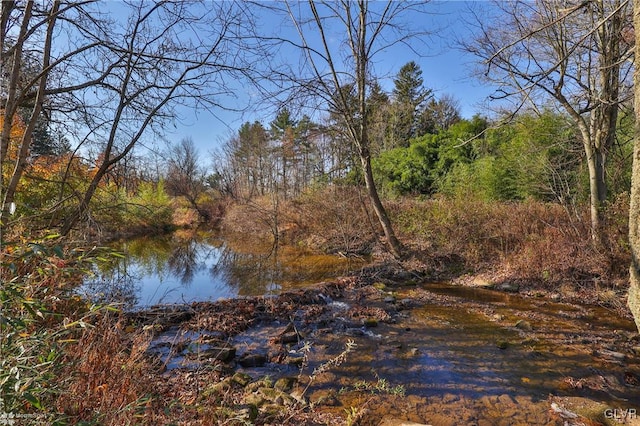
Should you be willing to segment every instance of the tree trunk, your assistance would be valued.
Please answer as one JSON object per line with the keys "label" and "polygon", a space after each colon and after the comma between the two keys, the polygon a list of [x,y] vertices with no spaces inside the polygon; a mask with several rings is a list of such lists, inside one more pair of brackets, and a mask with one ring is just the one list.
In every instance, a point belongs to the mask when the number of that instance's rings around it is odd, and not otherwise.
{"label": "tree trunk", "polygon": [[634,86],[635,126],[631,190],[630,197],[629,226],[629,242],[632,258],[632,262],[630,266],[630,285],[628,295],[628,305],[635,320],[636,326],[640,332],[640,68],[639,64],[640,52],[640,1],[633,1],[633,21],[635,30],[635,55]]}
{"label": "tree trunk", "polygon": [[[602,201],[600,198],[603,185],[601,167],[599,167],[598,160],[599,155],[593,147],[589,147],[587,150],[587,162],[589,178],[590,198],[591,237],[594,244],[598,245],[602,241],[601,234],[601,213]],[[586,141],[585,144],[590,144],[590,141]]]}
{"label": "tree trunk", "polygon": [[[640,70],[636,69],[634,73],[636,116],[634,148],[632,172],[632,181],[630,199],[629,222],[629,243],[632,257],[632,261],[630,267],[630,284],[628,294],[628,306],[635,320],[636,326],[640,332],[640,110],[637,106],[640,106]],[[640,24],[640,7],[634,5],[636,10],[634,13],[634,19],[637,24]],[[639,39],[636,43],[640,43]]]}
{"label": "tree trunk", "polygon": [[[17,158],[15,162],[15,166],[8,184],[3,189],[5,190],[0,219],[6,217],[9,212],[10,205],[13,203],[20,180],[21,180],[26,166],[33,137],[33,133],[39,116],[41,112],[47,83],[48,73],[43,73],[38,82],[36,98],[21,140]],[[52,6],[46,34],[45,43],[43,51],[42,68],[48,69],[50,62],[50,57],[54,27],[59,6],[59,2],[55,1]],[[4,182],[0,182],[0,187],[3,183]]]}
{"label": "tree trunk", "polygon": [[369,157],[361,156],[361,161],[368,195],[381,226],[387,241],[388,247],[391,253],[395,258],[400,259],[403,255],[403,249],[402,245],[396,236],[387,213],[380,199],[374,182],[370,159]]}
{"label": "tree trunk", "polygon": [[584,121],[579,117],[577,117],[577,122],[580,132],[584,148],[587,164],[589,180],[591,236],[593,243],[597,246],[602,242],[601,231],[601,210],[606,197],[606,184],[604,172],[604,157],[601,149],[597,147],[602,145],[594,140],[594,133]]}
{"label": "tree trunk", "polygon": [[[24,41],[28,29],[32,14],[33,2],[28,2],[25,6],[24,13],[19,33],[14,48],[12,69],[8,75],[9,79],[7,87],[3,87],[4,95],[6,98],[2,105],[3,111],[3,117],[2,130],[0,136],[0,238],[2,229],[10,210],[10,205],[15,195],[5,188],[6,184],[4,179],[5,163],[9,162],[9,152],[11,137],[11,131],[14,124],[14,117],[18,110],[19,103],[18,84],[20,77]],[[2,16],[3,26],[5,25],[13,5],[3,3],[2,8]],[[3,49],[6,43],[4,31],[1,35]],[[2,70],[4,74],[8,70],[5,70],[4,58],[2,58]],[[23,139],[23,146],[25,140],[29,140],[26,130]],[[19,158],[15,160],[19,164],[22,160]]]}

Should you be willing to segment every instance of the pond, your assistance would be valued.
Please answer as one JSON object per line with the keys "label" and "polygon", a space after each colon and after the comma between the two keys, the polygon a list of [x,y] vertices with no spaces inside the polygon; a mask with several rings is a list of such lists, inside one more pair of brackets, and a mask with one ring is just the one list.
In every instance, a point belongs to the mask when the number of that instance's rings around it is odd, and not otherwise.
{"label": "pond", "polygon": [[117,303],[126,310],[133,310],[161,304],[179,304],[200,301],[213,301],[225,298],[271,295],[342,275],[361,267],[367,262],[363,259],[349,259],[331,255],[316,254],[290,247],[275,250],[271,245],[222,237],[211,233],[198,233],[190,231],[178,231],[172,234],[139,238],[118,242],[111,247],[125,256],[116,258],[110,264],[96,265],[93,277],[86,278],[79,292],[97,303]]}

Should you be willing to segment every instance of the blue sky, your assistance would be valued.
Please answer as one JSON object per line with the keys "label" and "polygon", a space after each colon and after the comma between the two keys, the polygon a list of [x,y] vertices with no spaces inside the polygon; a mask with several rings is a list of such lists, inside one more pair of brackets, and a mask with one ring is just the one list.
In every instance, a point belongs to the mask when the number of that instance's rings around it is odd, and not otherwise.
{"label": "blue sky", "polygon": [[[425,86],[432,89],[437,97],[446,94],[452,95],[459,101],[463,118],[471,118],[474,114],[487,112],[481,105],[494,90],[471,77],[474,62],[474,58],[449,46],[455,37],[463,37],[470,32],[462,16],[471,2],[480,7],[490,7],[489,2],[445,1],[437,1],[428,5],[429,11],[433,13],[428,16],[420,16],[420,24],[434,32],[422,45],[423,56],[419,56],[407,48],[394,47],[377,58],[375,68],[378,75],[386,76],[382,81],[383,88],[390,90],[393,86],[392,77],[403,65],[412,60],[420,65]],[[244,122],[257,120],[266,124],[274,118],[261,113],[240,113],[221,110],[208,112],[202,111],[197,114],[193,111],[183,110],[181,121],[174,130],[166,136],[169,141],[176,142],[185,137],[191,137],[201,154],[205,154],[221,146]],[[246,100],[249,95],[249,88],[239,85],[239,98]],[[274,23],[267,21],[266,26]]]}

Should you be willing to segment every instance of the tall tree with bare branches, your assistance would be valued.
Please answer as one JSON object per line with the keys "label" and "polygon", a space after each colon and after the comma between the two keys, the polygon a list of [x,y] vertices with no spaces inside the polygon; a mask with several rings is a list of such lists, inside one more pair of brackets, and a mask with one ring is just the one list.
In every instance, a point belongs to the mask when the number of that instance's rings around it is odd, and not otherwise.
{"label": "tall tree with bare branches", "polygon": [[629,22],[631,4],[626,0],[598,0],[582,2],[563,0],[540,0],[530,1],[519,0],[510,2],[496,2],[499,18],[490,19],[476,15],[477,38],[461,42],[462,48],[476,55],[482,62],[483,77],[500,87],[493,98],[515,100],[514,112],[526,105],[535,109],[553,103],[571,116],[580,132],[589,173],[591,233],[594,242],[600,242],[601,209],[607,197],[606,170],[607,155],[614,142],[619,105],[629,96],[630,76],[629,45],[623,34]]}
{"label": "tall tree with bare branches", "polygon": [[403,247],[395,233],[387,212],[378,194],[371,167],[371,148],[368,117],[370,112],[367,100],[374,80],[373,62],[378,54],[386,49],[391,49],[405,43],[410,39],[424,34],[424,30],[404,26],[410,15],[423,12],[423,2],[372,2],[360,0],[356,1],[328,1],[286,2],[282,11],[287,14],[297,36],[282,40],[288,49],[295,48],[301,55],[300,68],[286,70],[277,74],[286,86],[291,87],[295,96],[310,96],[321,101],[320,107],[334,115],[338,114],[344,124],[344,134],[355,149],[359,158],[368,195],[385,237],[390,252],[397,257],[402,257]]}
{"label": "tall tree with bare branches", "polygon": [[[84,187],[71,187],[72,199],[65,202],[74,206],[66,211],[60,232],[65,235],[81,221],[90,218],[92,199],[100,183],[109,171],[138,147],[164,135],[166,126],[179,119],[179,107],[198,109],[227,109],[229,101],[236,95],[230,83],[249,76],[253,68],[252,61],[265,58],[253,32],[256,28],[248,5],[242,2],[128,1],[114,3],[79,0],[67,2],[50,0],[41,2],[24,1],[2,2],[0,53],[2,57],[2,85],[3,119],[0,152],[5,178],[0,183],[0,223],[6,223],[8,209],[15,197],[16,188],[29,155],[32,130],[44,109],[49,119],[62,126],[76,156],[81,155],[92,162],[92,179]],[[33,105],[21,141],[10,139],[10,128],[20,107]],[[23,73],[23,65],[28,55],[37,56],[38,72]],[[9,173],[9,160],[16,164]],[[7,152],[17,153],[10,159]],[[25,75],[34,77],[25,81]]]}

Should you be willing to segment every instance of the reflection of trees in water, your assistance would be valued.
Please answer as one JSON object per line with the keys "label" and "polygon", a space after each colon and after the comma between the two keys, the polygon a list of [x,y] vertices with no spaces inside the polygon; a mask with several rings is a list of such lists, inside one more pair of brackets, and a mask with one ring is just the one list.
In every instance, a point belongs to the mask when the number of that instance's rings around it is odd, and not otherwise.
{"label": "reflection of trees in water", "polygon": [[133,258],[141,270],[148,275],[155,275],[160,277],[175,276],[183,286],[187,287],[193,282],[196,272],[207,266],[205,261],[209,251],[216,249],[201,241],[196,235],[192,234],[187,237],[178,237],[170,235],[159,237],[137,239],[127,243],[125,249],[129,257]]}
{"label": "reflection of trees in water", "polygon": [[123,258],[113,264],[108,270],[103,269],[101,273],[93,280],[87,281],[83,284],[83,292],[86,293],[93,303],[104,304],[108,303],[120,305],[123,309],[127,310],[136,306],[138,300],[136,284],[141,278],[129,272],[128,263],[128,259]]}
{"label": "reflection of trees in water", "polygon": [[230,287],[237,289],[238,294],[244,296],[276,294],[283,288],[295,287],[306,283],[318,282],[350,271],[365,264],[365,260],[342,259],[335,256],[312,254],[291,248],[259,253],[251,252],[251,247],[247,250],[234,250],[224,246],[221,250],[220,258],[217,264],[212,269],[212,274],[216,274]]}
{"label": "reflection of trees in water", "polygon": [[[100,267],[100,277],[84,286],[93,293],[100,295],[100,301],[114,301],[125,302],[127,307],[136,306],[140,295],[140,289],[144,289],[148,303],[160,303],[170,297],[169,293],[180,292],[180,288],[191,288],[189,297],[197,300],[200,296],[192,293],[201,289],[206,292],[205,298],[216,297],[217,291],[224,295],[235,294],[243,296],[266,295],[279,292],[281,288],[306,282],[322,280],[343,270],[346,266],[337,262],[334,256],[313,256],[298,250],[286,249],[267,251],[251,243],[235,244],[183,232],[175,234],[129,240],[118,248],[127,255],[109,268]],[[165,295],[153,292],[165,291]]]}
{"label": "reflection of trees in water", "polygon": [[205,266],[199,265],[199,254],[207,249],[216,250],[201,243],[195,238],[174,238],[168,236],[139,238],[124,242],[118,249],[124,252],[125,256],[108,264],[96,265],[97,277],[84,283],[83,289],[95,303],[121,303],[124,309],[131,309],[137,305],[139,292],[138,288],[143,276],[156,276],[159,282],[165,280],[171,275],[175,275],[186,288],[192,283],[196,271]]}
{"label": "reflection of trees in water", "polygon": [[161,236],[146,237],[130,240],[122,244],[122,250],[126,253],[126,257],[136,264],[139,271],[144,274],[149,275],[156,275],[160,277],[166,277],[168,272],[167,266],[169,258],[174,247],[174,242],[170,235],[165,235]]}
{"label": "reflection of trees in water", "polygon": [[170,272],[180,280],[181,284],[187,287],[193,282],[195,272],[202,266],[200,260],[201,256],[199,256],[203,250],[204,245],[193,239],[176,241],[177,243],[173,248],[168,258],[166,265]]}
{"label": "reflection of trees in water", "polygon": [[283,277],[282,269],[277,254],[277,249],[268,253],[242,253],[234,251],[225,246],[223,246],[219,260],[211,269],[212,275],[220,277],[226,282],[228,286],[238,289],[238,294],[247,296],[252,295],[263,295],[279,289],[278,283],[282,281]]}

